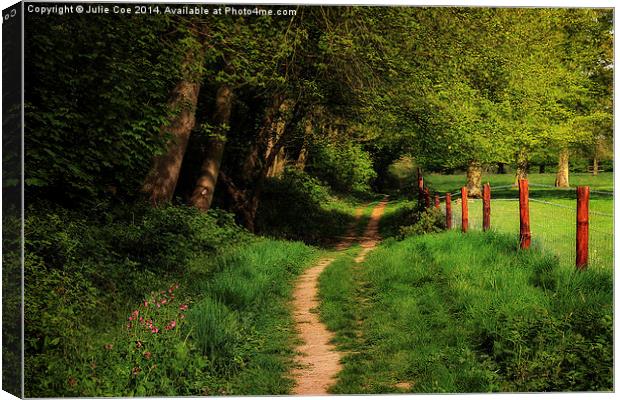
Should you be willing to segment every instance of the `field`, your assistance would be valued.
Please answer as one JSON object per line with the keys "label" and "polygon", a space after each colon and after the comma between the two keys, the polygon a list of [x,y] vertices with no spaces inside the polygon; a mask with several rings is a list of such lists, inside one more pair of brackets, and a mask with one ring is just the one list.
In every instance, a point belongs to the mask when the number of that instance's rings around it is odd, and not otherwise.
{"label": "field", "polygon": [[[540,246],[546,250],[559,256],[562,264],[574,266],[575,248],[576,194],[574,187],[567,189],[553,188],[555,174],[531,174],[528,179],[530,184],[530,221],[533,241],[535,246]],[[571,183],[575,185],[587,185],[591,187],[590,204],[590,267],[612,269],[613,262],[613,173],[602,173],[597,176],[589,174],[571,174]],[[513,175],[499,175],[493,174],[483,177],[483,182],[491,182],[491,226],[494,231],[512,234],[515,239],[515,247],[519,229],[518,204],[518,188],[505,186],[515,183]],[[426,178],[427,184],[433,189],[441,193],[449,192],[453,193],[453,201],[461,197],[456,193],[465,181],[463,175],[430,175]],[[469,229],[482,230],[482,201],[477,199],[469,199]],[[459,202],[453,204],[453,227],[460,228],[461,208]]]}

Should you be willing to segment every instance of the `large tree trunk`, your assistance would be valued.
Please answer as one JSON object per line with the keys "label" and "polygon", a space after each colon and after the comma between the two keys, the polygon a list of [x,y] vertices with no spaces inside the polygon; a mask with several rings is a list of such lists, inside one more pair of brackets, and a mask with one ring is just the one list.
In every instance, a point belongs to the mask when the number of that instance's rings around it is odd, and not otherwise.
{"label": "large tree trunk", "polygon": [[213,120],[216,126],[215,134],[208,139],[208,148],[203,162],[201,168],[201,173],[197,181],[196,186],[190,199],[190,203],[197,208],[203,211],[207,211],[210,207],[212,202],[225,146],[225,140],[226,126],[229,124],[232,107],[233,93],[232,89],[227,85],[222,85],[218,90],[216,96],[216,108]]}
{"label": "large tree trunk", "polygon": [[167,145],[164,153],[154,157],[151,168],[144,182],[142,189],[151,202],[155,206],[170,202],[173,197],[190,134],[195,124],[195,112],[202,76],[195,72],[200,71],[204,53],[203,49],[193,49],[186,56],[183,62],[182,69],[184,78],[173,89],[168,105],[169,109],[174,111],[170,121],[161,127],[162,134],[168,133],[172,136]]}
{"label": "large tree trunk", "polygon": [[516,156],[516,166],[515,183],[517,186],[520,179],[527,179],[528,175],[529,166],[529,162],[526,151],[524,149],[520,149]]}
{"label": "large tree trunk", "polygon": [[597,156],[595,155],[593,159],[592,175],[598,175],[599,171],[599,162]]}
{"label": "large tree trunk", "polygon": [[481,164],[477,161],[471,161],[468,165],[467,172],[467,184],[468,196],[470,197],[481,198],[481,184],[482,168]]}
{"label": "large tree trunk", "polygon": [[561,148],[559,156],[558,169],[555,182],[555,186],[564,188],[569,187],[569,152],[568,148]]}

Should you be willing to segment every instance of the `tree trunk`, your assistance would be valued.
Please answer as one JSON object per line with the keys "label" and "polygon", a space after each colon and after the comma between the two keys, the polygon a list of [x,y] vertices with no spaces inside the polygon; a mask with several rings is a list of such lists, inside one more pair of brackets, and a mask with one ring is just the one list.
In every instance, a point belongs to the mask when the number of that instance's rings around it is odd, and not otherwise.
{"label": "tree trunk", "polygon": [[307,115],[304,125],[304,136],[302,146],[296,162],[296,168],[302,171],[305,169],[306,162],[307,158],[307,152],[308,142],[313,133],[313,125],[311,117]]}
{"label": "tree trunk", "polygon": [[520,149],[516,156],[516,168],[515,185],[519,185],[518,184],[519,179],[527,179],[528,175],[529,166],[529,162],[526,151],[524,149]]}
{"label": "tree trunk", "polygon": [[505,163],[499,161],[498,166],[497,174],[506,174],[505,167]]}
{"label": "tree trunk", "polygon": [[555,182],[555,187],[561,187],[565,188],[569,187],[569,152],[568,148],[561,148],[559,156],[558,169]]}
{"label": "tree trunk", "polygon": [[597,156],[594,156],[593,160],[592,175],[597,176],[599,172],[599,164]]}
{"label": "tree trunk", "polygon": [[545,166],[546,168],[545,164],[540,164],[539,167],[539,172],[540,174],[544,174],[545,172]]}
{"label": "tree trunk", "polygon": [[481,196],[481,183],[482,167],[480,163],[476,161],[470,161],[467,170],[467,188],[469,197],[480,198]]}
{"label": "tree trunk", "polygon": [[226,127],[230,120],[230,116],[232,108],[233,93],[231,88],[227,85],[222,85],[218,90],[216,96],[216,108],[213,120],[216,126],[215,134],[208,141],[208,149],[201,167],[201,174],[197,181],[196,186],[190,199],[190,203],[197,208],[203,211],[207,211],[210,207],[212,202],[225,146],[225,139]]}
{"label": "tree trunk", "polygon": [[193,49],[186,56],[181,67],[184,72],[184,79],[179,82],[172,91],[168,106],[174,113],[169,122],[160,127],[162,134],[168,133],[173,137],[167,142],[165,153],[154,157],[151,168],[142,186],[142,190],[154,206],[156,206],[170,202],[173,197],[190,134],[195,124],[195,114],[202,76],[196,73],[203,61],[204,49]]}
{"label": "tree trunk", "polygon": [[[268,159],[275,145],[280,139],[283,134],[287,124],[287,120],[289,119],[289,113],[292,107],[292,100],[286,100],[280,105],[278,116],[275,122],[267,143],[267,148],[265,154],[265,159]],[[278,176],[283,172],[286,161],[286,157],[284,147],[280,146],[275,155],[272,162],[267,171],[267,177],[274,177]]]}
{"label": "tree trunk", "polygon": [[272,97],[272,103],[266,110],[262,126],[253,143],[250,151],[244,163],[242,170],[245,181],[249,183],[253,181],[253,177],[257,171],[255,170],[260,167],[260,156],[266,147],[270,136],[274,128],[274,122],[285,99],[285,95],[278,93]]}

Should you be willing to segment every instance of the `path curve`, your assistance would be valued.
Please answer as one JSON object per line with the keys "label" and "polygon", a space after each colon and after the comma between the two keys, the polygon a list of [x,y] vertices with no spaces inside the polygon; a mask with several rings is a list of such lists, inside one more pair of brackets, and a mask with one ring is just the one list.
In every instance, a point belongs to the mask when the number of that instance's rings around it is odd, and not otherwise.
{"label": "path curve", "polygon": [[[342,355],[331,343],[334,336],[320,320],[315,312],[319,305],[318,295],[318,285],[319,277],[324,270],[335,258],[325,258],[309,269],[300,277],[294,290],[293,297],[294,318],[303,344],[297,348],[296,362],[303,367],[294,369],[293,373],[296,383],[292,393],[299,395],[323,395],[328,394],[328,388],[336,382],[335,377],[342,368],[340,361]],[[386,196],[373,210],[364,235],[357,240],[361,242],[362,249],[355,261],[361,262],[369,251],[381,240],[378,234],[379,221],[388,200]],[[365,206],[356,209],[355,222],[350,226],[347,234],[335,248],[340,251],[345,250],[355,241],[355,228]]]}

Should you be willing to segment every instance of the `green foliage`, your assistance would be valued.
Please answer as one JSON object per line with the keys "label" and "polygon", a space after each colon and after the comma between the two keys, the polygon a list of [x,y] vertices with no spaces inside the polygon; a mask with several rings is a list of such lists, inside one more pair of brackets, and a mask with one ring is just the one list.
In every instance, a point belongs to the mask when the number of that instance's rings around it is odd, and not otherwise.
{"label": "green foliage", "polygon": [[328,243],[333,241],[335,237],[344,234],[346,228],[352,220],[352,206],[331,196],[328,187],[315,178],[304,172],[291,168],[286,170],[280,177],[269,180],[265,186],[258,211],[257,218],[258,233],[291,239],[300,240],[310,243]]}
{"label": "green foliage", "polygon": [[431,208],[421,212],[417,217],[414,224],[406,226],[402,226],[399,233],[401,238],[405,238],[414,235],[420,235],[428,233],[438,233],[445,229],[445,217],[439,209]]}
{"label": "green foliage", "polygon": [[307,170],[311,173],[327,183],[337,191],[344,192],[367,192],[370,188],[370,183],[376,176],[370,156],[360,145],[352,142],[343,141],[338,143],[315,143],[313,146],[309,156],[310,160]]}
{"label": "green foliage", "polygon": [[28,390],[41,390],[49,384],[60,385],[58,381],[51,383],[51,377],[44,378],[51,368],[59,368],[60,374],[65,369],[58,366],[63,356],[82,352],[84,337],[109,322],[110,316],[118,316],[129,303],[138,301],[141,294],[150,290],[156,283],[184,272],[199,252],[213,252],[215,248],[223,249],[247,238],[246,233],[233,224],[231,216],[220,212],[205,214],[192,209],[171,207],[160,209],[143,206],[121,209],[116,213],[112,212],[90,215],[49,205],[38,204],[26,211],[25,237],[26,241],[24,270],[25,276],[26,365]]}

